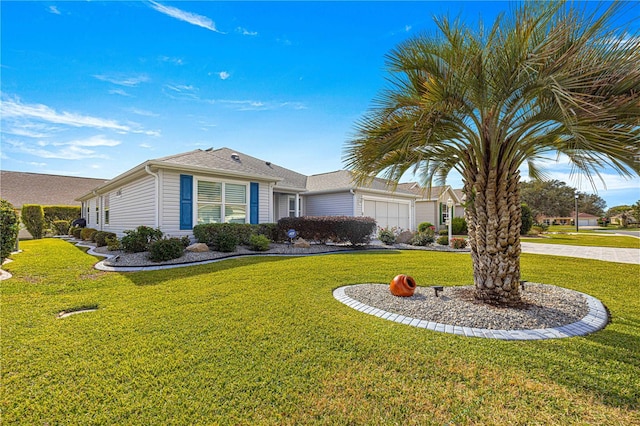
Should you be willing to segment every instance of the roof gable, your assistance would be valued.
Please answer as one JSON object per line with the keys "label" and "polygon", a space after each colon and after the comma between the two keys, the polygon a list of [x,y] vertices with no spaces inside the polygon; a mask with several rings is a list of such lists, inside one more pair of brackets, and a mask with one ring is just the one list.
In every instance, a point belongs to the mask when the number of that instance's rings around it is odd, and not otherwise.
{"label": "roof gable", "polygon": [[399,185],[395,186],[387,181],[376,177],[372,181],[365,185],[357,185],[354,181],[354,175],[351,171],[345,170],[339,170],[337,171],[309,176],[307,180],[307,189],[311,192],[329,191],[334,190],[336,191],[353,189],[383,191],[407,195],[414,195],[414,193],[405,189]]}

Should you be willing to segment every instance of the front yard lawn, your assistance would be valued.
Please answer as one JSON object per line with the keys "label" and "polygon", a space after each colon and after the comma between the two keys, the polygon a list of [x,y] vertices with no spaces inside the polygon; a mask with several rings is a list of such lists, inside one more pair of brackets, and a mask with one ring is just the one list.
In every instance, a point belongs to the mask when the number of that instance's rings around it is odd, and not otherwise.
{"label": "front yard lawn", "polygon": [[556,244],[569,245],[602,247],[625,248],[633,248],[640,249],[640,239],[632,236],[612,235],[584,234],[545,234],[540,238],[531,238],[521,237],[521,241],[526,242],[549,244]]}
{"label": "front yard lawn", "polygon": [[[396,273],[410,273],[420,285],[467,285],[473,281],[469,254],[416,251],[389,251],[303,257],[254,257],[177,269],[123,274],[98,272],[91,267],[97,260],[67,242],[49,239],[21,242],[22,252],[6,267],[15,277],[1,283],[2,415],[5,424],[561,424],[640,424],[640,331],[639,266],[560,257],[526,255],[522,257],[523,276],[530,281],[559,285],[587,293],[600,299],[611,310],[612,322],[604,330],[586,337],[541,341],[502,341],[460,337],[402,325],[357,312],[332,298],[332,289],[350,283],[389,282]],[[59,311],[97,305],[98,311],[56,319]]]}

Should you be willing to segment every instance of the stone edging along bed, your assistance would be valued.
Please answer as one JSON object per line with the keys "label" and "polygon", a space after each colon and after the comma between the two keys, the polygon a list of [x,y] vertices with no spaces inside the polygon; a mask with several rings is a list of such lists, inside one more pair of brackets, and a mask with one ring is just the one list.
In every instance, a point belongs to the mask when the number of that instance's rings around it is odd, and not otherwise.
{"label": "stone edging along bed", "polygon": [[[529,328],[520,327],[509,320],[508,308],[498,308],[472,302],[464,291],[465,287],[446,287],[440,298],[429,294],[433,289],[422,287],[410,298],[389,297],[386,284],[366,284],[338,287],[332,294],[337,300],[356,310],[387,320],[420,328],[462,336],[510,340],[535,340],[581,336],[603,329],[609,321],[607,310],[599,300],[589,295],[559,287],[541,284],[527,283],[530,292],[525,291],[523,297],[526,306],[519,308],[524,315],[522,321],[528,316],[535,316]],[[144,265],[133,266],[134,258],[115,267],[119,259],[113,260],[119,254],[109,254],[90,245],[78,242],[77,246],[90,248],[87,253],[108,258],[97,263],[94,268],[104,271],[115,271],[122,272],[155,270],[210,263],[230,258],[250,255],[285,256],[301,256],[360,251],[349,247],[313,245],[311,249],[298,249],[285,245],[277,245],[267,252],[257,253],[241,248],[233,253],[190,253],[177,262],[149,266],[149,260],[144,260]],[[448,316],[442,315],[450,324],[429,313],[429,304],[434,312],[444,308]],[[373,246],[374,249],[396,249],[402,247],[384,246]],[[561,306],[563,299],[571,300],[570,306]],[[556,313],[566,307],[566,312]]]}

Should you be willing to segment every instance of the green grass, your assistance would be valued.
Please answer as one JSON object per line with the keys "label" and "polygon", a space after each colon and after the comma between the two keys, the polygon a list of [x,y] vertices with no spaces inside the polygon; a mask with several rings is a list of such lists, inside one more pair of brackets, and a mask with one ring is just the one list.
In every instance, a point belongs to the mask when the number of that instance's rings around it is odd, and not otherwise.
{"label": "green grass", "polygon": [[540,237],[532,238],[521,237],[521,241],[526,242],[550,244],[603,247],[626,248],[633,248],[640,249],[640,239],[632,236],[585,234],[544,234]]}
{"label": "green grass", "polygon": [[[555,424],[640,424],[640,329],[639,266],[561,257],[522,255],[522,271],[527,280],[563,286],[597,296],[612,312],[612,322],[606,329],[586,337],[532,342],[509,342],[462,337],[405,326],[360,313],[334,300],[331,290],[350,283],[387,282],[398,273],[409,273],[422,285],[467,285],[472,281],[469,254],[413,251],[366,252],[298,258],[253,257],[179,269],[122,274],[99,272],[91,268],[96,259],[65,242],[49,239],[21,243],[22,252],[6,267],[15,277],[1,283],[2,301],[0,316],[2,329],[1,404],[3,423],[10,424]],[[57,312],[95,305],[99,310],[56,320]]]}

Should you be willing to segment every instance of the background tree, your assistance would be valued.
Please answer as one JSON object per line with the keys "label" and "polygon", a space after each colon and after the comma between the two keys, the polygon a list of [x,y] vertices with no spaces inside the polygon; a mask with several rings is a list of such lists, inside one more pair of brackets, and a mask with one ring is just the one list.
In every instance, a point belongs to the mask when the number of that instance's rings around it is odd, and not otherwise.
{"label": "background tree", "polygon": [[537,160],[560,154],[568,158],[575,170],[592,179],[604,165],[626,176],[640,173],[640,165],[634,157],[640,150],[640,37],[614,27],[614,23],[624,19],[625,7],[633,7],[632,3],[614,3],[591,14],[568,3],[548,2],[521,2],[511,15],[500,15],[493,24],[475,31],[460,22],[444,18],[436,21],[439,32],[433,36],[421,35],[406,41],[388,54],[386,63],[390,74],[388,86],[375,101],[375,106],[357,124],[356,132],[345,148],[345,162],[362,183],[379,174],[395,183],[408,171],[417,172],[423,185],[444,184],[449,173],[454,169],[462,175],[476,298],[502,304],[519,303],[521,210],[520,205],[520,166],[526,163],[531,178],[542,177]]}
{"label": "background tree", "polygon": [[631,207],[631,211],[632,215],[636,222],[636,223],[640,223],[640,200],[639,200],[632,206]]}
{"label": "background tree", "polygon": [[598,216],[602,216],[606,207],[606,201],[596,194],[590,194],[579,192],[574,188],[569,186],[564,182],[557,180],[552,180],[548,181],[537,181],[521,182],[521,200],[531,208],[534,218],[540,215],[555,217],[567,217],[571,216],[575,209],[575,194],[579,194],[578,203],[578,209],[580,213],[586,213]]}
{"label": "background tree", "polygon": [[581,213],[586,213],[591,214],[595,216],[603,216],[606,208],[606,201],[596,194],[577,193],[579,194],[578,203],[578,211]]}
{"label": "background tree", "polygon": [[534,221],[533,215],[531,210],[526,203],[521,203],[521,226],[520,235],[526,235],[530,231],[533,225]]}

